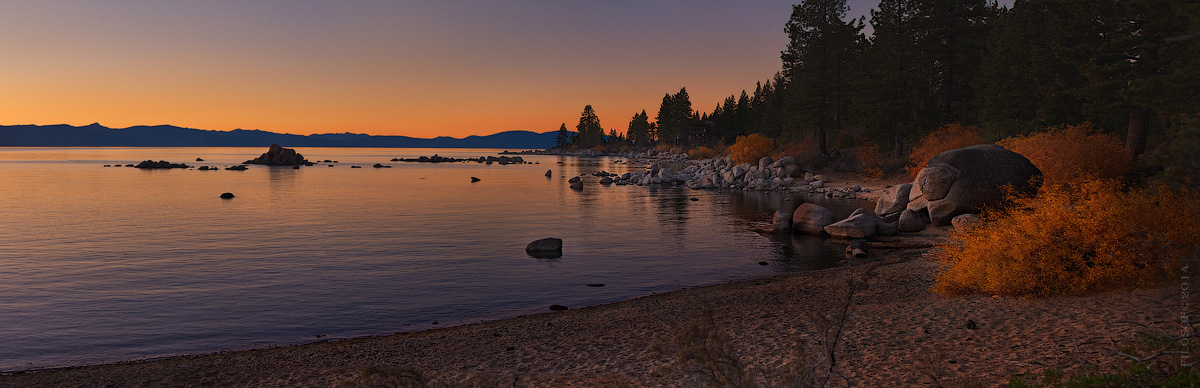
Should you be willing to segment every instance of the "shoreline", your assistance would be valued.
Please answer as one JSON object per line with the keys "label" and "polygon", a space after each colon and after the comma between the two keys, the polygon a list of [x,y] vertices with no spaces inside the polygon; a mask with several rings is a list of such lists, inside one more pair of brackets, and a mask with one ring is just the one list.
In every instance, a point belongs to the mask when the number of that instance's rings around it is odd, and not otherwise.
{"label": "shoreline", "polygon": [[[394,373],[402,368],[421,372],[426,378],[456,384],[486,380],[521,386],[591,386],[614,383],[618,386],[694,386],[700,382],[695,371],[672,369],[672,329],[696,320],[705,304],[711,308],[714,326],[727,334],[744,363],[756,367],[763,382],[779,381],[780,370],[795,360],[796,343],[816,344],[816,334],[807,316],[813,311],[827,311],[844,296],[844,283],[872,269],[875,273],[853,299],[839,354],[839,369],[853,386],[930,384],[935,373],[943,384],[982,383],[993,386],[1016,374],[1037,373],[1048,367],[1071,369],[1084,360],[1104,367],[1122,360],[1104,348],[1133,335],[1143,326],[1170,330],[1172,308],[1179,309],[1178,292],[1171,287],[1042,299],[1000,298],[981,295],[946,298],[927,292],[939,265],[922,248],[884,251],[874,264],[843,267],[698,287],[583,308],[406,333],[256,349],[21,372],[0,376],[0,386],[332,386],[373,373]],[[976,322],[976,329],[968,328],[967,320]]]}

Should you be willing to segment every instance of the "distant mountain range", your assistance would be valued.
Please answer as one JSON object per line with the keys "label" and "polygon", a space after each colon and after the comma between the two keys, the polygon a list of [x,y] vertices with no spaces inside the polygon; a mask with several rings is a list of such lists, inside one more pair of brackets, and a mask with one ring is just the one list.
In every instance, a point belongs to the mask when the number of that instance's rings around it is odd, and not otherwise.
{"label": "distant mountain range", "polygon": [[513,149],[543,149],[554,147],[557,131],[538,133],[527,131],[510,131],[484,136],[470,136],[463,138],[439,137],[429,139],[403,136],[380,136],[348,133],[301,135],[283,134],[257,130],[244,130],[220,131],[185,128],[167,125],[153,126],[136,126],[125,128],[109,128],[96,123],[85,126],[57,125],[24,125],[0,126],[0,146],[39,146],[44,147],[77,146],[176,147],[261,147],[277,144],[289,147],[363,147],[428,148],[490,148]]}

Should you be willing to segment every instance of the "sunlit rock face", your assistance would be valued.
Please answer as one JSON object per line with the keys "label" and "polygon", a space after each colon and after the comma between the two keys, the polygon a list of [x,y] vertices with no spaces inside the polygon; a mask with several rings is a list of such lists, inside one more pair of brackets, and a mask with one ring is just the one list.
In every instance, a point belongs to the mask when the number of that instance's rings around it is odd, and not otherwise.
{"label": "sunlit rock face", "polygon": [[918,196],[911,200],[906,208],[915,211],[926,211],[933,225],[942,226],[949,225],[954,216],[970,213],[977,213],[984,208],[1000,206],[1007,193],[1005,188],[1010,187],[1016,193],[1035,194],[1042,172],[1024,156],[995,145],[976,145],[943,152],[931,158],[914,181],[911,194]]}
{"label": "sunlit rock face", "polygon": [[246,161],[245,164],[253,164],[283,166],[292,166],[310,163],[304,157],[293,149],[281,147],[279,144],[272,144],[267,152],[263,154],[258,158]]}

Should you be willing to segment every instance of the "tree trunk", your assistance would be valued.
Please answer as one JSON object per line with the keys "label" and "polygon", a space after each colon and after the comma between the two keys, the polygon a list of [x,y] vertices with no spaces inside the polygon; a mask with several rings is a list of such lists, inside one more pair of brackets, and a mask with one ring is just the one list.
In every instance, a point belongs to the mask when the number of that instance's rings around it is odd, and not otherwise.
{"label": "tree trunk", "polygon": [[1130,109],[1127,136],[1125,144],[1127,153],[1132,159],[1136,160],[1145,150],[1148,133],[1148,128],[1150,117],[1150,113],[1148,109],[1135,107]]}

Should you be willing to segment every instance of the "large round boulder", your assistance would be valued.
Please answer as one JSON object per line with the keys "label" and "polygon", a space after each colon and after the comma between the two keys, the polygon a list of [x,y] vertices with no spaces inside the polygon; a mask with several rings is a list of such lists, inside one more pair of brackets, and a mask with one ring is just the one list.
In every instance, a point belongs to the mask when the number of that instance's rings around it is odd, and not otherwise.
{"label": "large round boulder", "polygon": [[925,213],[916,212],[912,210],[906,209],[901,214],[898,223],[898,231],[906,233],[918,232],[925,229],[927,224],[923,218]]}
{"label": "large round boulder", "polygon": [[804,203],[797,208],[793,213],[792,220],[792,226],[795,231],[810,234],[820,234],[824,232],[825,226],[835,223],[836,219],[832,211],[819,205],[808,203]]}
{"label": "large round boulder", "polygon": [[[921,195],[920,199],[928,202],[926,208],[933,224],[939,226],[949,225],[953,217],[961,214],[976,213],[985,207],[993,207],[1001,205],[1007,193],[1005,187],[1009,187],[1017,193],[1028,194],[1036,193],[1037,187],[1034,181],[1041,176],[1041,171],[1023,156],[999,146],[986,144],[972,146],[946,151],[934,156],[918,174],[914,187]],[[907,209],[914,210],[914,204],[910,203]]]}

